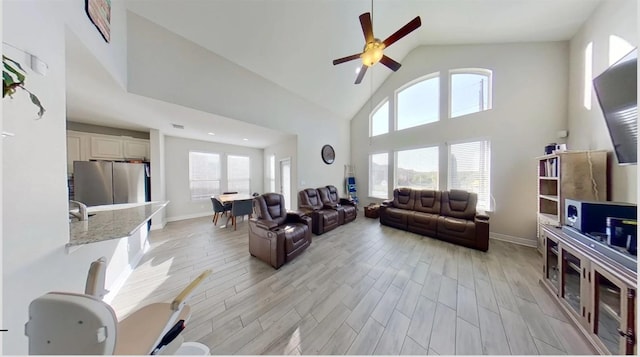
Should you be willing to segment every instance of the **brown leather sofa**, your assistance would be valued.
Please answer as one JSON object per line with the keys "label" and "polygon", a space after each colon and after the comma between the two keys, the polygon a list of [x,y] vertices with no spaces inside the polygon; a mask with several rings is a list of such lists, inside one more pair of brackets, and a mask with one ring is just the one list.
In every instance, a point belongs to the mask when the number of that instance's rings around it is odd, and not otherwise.
{"label": "brown leather sofa", "polygon": [[476,213],[477,194],[460,190],[443,191],[427,190],[417,190],[409,188],[396,188],[394,192],[394,199],[382,203],[379,212],[381,224],[428,236],[483,251],[488,251],[489,235],[489,216]]}
{"label": "brown leather sofa", "polygon": [[354,202],[344,198],[340,198],[336,187],[332,185],[329,185],[325,187],[321,187],[317,189],[321,200],[325,207],[330,207],[338,211],[340,224],[348,223],[356,219],[357,215],[357,208]]}
{"label": "brown leather sofa", "polygon": [[296,212],[287,212],[284,205],[284,197],[277,193],[267,193],[253,199],[255,216],[249,220],[249,251],[251,255],[264,261],[277,269],[302,253],[312,243],[311,224],[311,218]]}
{"label": "brown leather sofa", "polygon": [[308,188],[298,192],[298,208],[312,218],[312,233],[319,235],[329,231],[337,227],[342,223],[340,219],[341,217],[338,211],[330,207],[325,207],[317,190],[312,188]]}

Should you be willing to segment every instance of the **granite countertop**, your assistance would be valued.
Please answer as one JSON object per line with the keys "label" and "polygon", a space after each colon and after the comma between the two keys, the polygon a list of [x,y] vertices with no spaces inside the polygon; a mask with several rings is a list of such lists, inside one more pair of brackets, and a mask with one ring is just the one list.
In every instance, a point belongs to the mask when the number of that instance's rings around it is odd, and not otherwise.
{"label": "granite countertop", "polygon": [[132,235],[150,219],[154,215],[166,206],[170,202],[166,201],[149,202],[130,204],[120,204],[88,207],[87,212],[91,215],[87,221],[75,221],[70,222],[70,239],[66,246],[69,247],[127,237]]}

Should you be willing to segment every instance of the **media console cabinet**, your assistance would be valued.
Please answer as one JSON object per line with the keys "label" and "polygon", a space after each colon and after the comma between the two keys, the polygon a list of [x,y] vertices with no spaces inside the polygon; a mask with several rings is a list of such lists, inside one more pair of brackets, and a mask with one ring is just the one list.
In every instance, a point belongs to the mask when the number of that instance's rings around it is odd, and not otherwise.
{"label": "media console cabinet", "polygon": [[636,333],[637,279],[637,262],[631,258],[615,252],[608,247],[587,237],[549,225],[541,225],[541,236],[543,244],[543,276],[540,281],[576,326],[600,354],[626,355],[637,354]]}

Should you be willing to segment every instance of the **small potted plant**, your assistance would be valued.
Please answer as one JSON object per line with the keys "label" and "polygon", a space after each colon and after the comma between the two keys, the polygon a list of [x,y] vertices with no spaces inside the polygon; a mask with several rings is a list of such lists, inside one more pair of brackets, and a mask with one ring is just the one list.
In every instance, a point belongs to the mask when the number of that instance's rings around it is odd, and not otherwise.
{"label": "small potted plant", "polygon": [[26,91],[29,95],[31,102],[38,107],[38,118],[41,118],[45,114],[45,109],[37,96],[25,87],[26,73],[19,63],[8,57],[3,55],[3,98],[7,96],[12,97],[16,92],[19,89]]}

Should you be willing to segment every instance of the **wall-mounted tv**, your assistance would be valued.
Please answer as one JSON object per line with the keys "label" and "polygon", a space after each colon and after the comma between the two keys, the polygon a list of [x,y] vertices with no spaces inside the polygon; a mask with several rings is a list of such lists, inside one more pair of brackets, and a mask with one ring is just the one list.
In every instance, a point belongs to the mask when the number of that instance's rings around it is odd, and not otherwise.
{"label": "wall-mounted tv", "polygon": [[637,164],[637,147],[638,133],[637,120],[638,116],[637,111],[637,47],[593,80],[594,87],[612,142],[617,159],[620,165]]}

